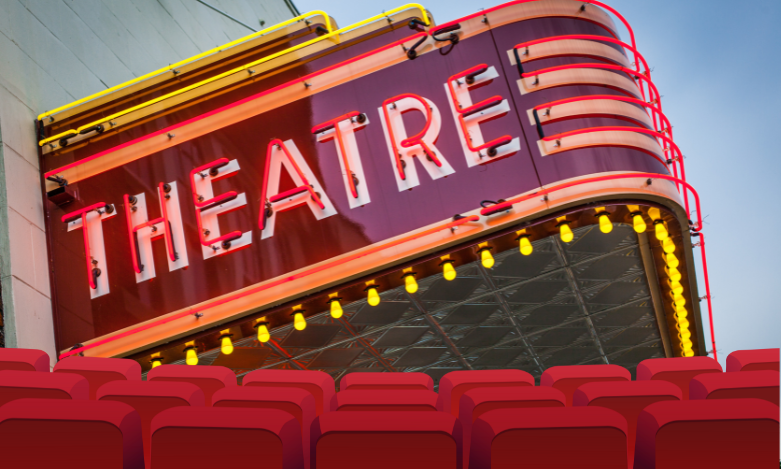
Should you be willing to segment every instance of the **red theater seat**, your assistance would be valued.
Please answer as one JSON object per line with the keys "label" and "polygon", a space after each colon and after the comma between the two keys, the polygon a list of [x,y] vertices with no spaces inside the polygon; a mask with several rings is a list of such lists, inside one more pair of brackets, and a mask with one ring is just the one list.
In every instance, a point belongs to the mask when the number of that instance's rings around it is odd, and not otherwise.
{"label": "red theater seat", "polygon": [[447,373],[439,381],[439,396],[437,407],[440,411],[451,413],[455,417],[459,416],[460,399],[463,394],[471,389],[487,387],[495,388],[506,387],[513,387],[534,386],[534,379],[530,374],[520,370],[471,370],[467,371],[455,371]]}
{"label": "red theater seat", "polygon": [[305,467],[309,468],[309,443],[311,424],[316,416],[315,400],[311,393],[305,390],[297,388],[276,388],[253,386],[247,387],[237,387],[223,388],[215,393],[213,397],[213,407],[220,407],[261,408],[281,410],[293,416],[299,424],[301,429],[303,455]]}
{"label": "red theater seat", "polygon": [[152,469],[195,468],[242,468],[261,467],[265,469],[303,469],[300,425],[297,420],[287,412],[273,409],[221,408],[207,407],[179,407],[163,411],[152,422]]}
{"label": "red theater seat", "polygon": [[306,390],[312,394],[315,400],[317,415],[329,410],[334,393],[334,382],[331,376],[321,371],[307,370],[277,370],[266,369],[262,370],[256,370],[245,375],[242,386],[286,387],[294,387]]}
{"label": "red theater seat", "polygon": [[757,399],[717,399],[713,400],[666,401],[650,405],[639,415],[634,469],[695,469],[776,468],[779,463],[779,408],[763,400]]}
{"label": "red theater seat", "polygon": [[201,366],[179,365],[161,365],[149,371],[147,375],[147,381],[166,381],[185,382],[194,384],[200,388],[204,394],[204,401],[206,406],[212,406],[212,397],[215,392],[226,387],[237,386],[236,377],[233,371],[228,368],[220,366]]}
{"label": "red theater seat", "polygon": [[611,410],[598,407],[566,407],[559,408],[496,409],[484,414],[474,422],[472,429],[470,461],[469,469],[563,468],[627,469],[626,421],[622,416]]}
{"label": "red theater seat", "polygon": [[681,390],[674,384],[663,381],[631,381],[629,382],[595,382],[582,385],[576,390],[573,396],[573,406],[594,406],[608,408],[621,414],[627,421],[628,462],[631,468],[634,456],[635,438],[638,417],[641,411],[649,405],[661,401],[674,400],[681,401]]}
{"label": "red theater seat", "polygon": [[462,425],[463,441],[464,467],[468,467],[471,432],[473,422],[487,412],[498,409],[549,407],[564,407],[566,400],[564,394],[556,389],[549,387],[526,387],[492,388],[476,388],[464,393],[460,401],[459,419]]}
{"label": "red theater seat", "polygon": [[405,373],[401,372],[357,372],[347,374],[340,382],[340,391],[351,390],[424,390],[433,391],[433,379],[428,375],[424,373],[414,372]]}
{"label": "red theater seat", "polygon": [[779,372],[767,370],[758,371],[730,372],[718,374],[703,374],[692,379],[690,383],[690,400],[714,399],[756,398],[765,400],[779,406]]}
{"label": "red theater seat", "polygon": [[122,402],[131,406],[139,415],[140,419],[146,467],[150,467],[151,458],[151,422],[156,415],[169,408],[183,406],[204,406],[204,398],[203,391],[193,383],[173,382],[113,381],[102,386],[98,391],[96,399],[102,401],[111,401]]}
{"label": "red theater seat", "polygon": [[312,425],[311,445],[312,469],[461,469],[461,425],[453,416],[440,412],[328,412],[316,418]]}
{"label": "red theater seat", "polygon": [[0,406],[14,400],[25,398],[85,400],[89,398],[89,383],[83,377],[72,375],[60,375],[49,373],[42,373],[30,371],[1,370],[0,375]]}
{"label": "red theater seat", "polygon": [[33,469],[78,469],[95,468],[106,469],[140,469],[144,467],[139,416],[130,406],[117,402],[100,402],[85,400],[20,399],[0,407],[0,453],[2,457],[2,467]]}
{"label": "red theater seat", "polygon": [[436,406],[438,395],[432,391],[424,390],[348,390],[336,393],[332,405],[332,410],[337,411],[437,411]]}
{"label": "red theater seat", "polygon": [[563,392],[567,401],[567,406],[571,406],[575,390],[581,385],[592,382],[621,381],[631,381],[631,375],[627,369],[617,365],[576,365],[572,366],[556,366],[546,369],[541,377],[540,385],[553,387]]}
{"label": "red theater seat", "polygon": [[636,378],[638,381],[649,380],[661,380],[670,382],[678,386],[682,391],[682,400],[689,400],[689,384],[692,378],[703,373],[721,373],[722,369],[718,362],[708,357],[679,357],[677,358],[670,358],[648,359],[641,362],[637,367]]}
{"label": "red theater seat", "polygon": [[44,372],[48,372],[50,368],[50,359],[47,353],[39,350],[32,349],[0,348],[0,370],[35,371]]}
{"label": "red theater seat", "polygon": [[139,363],[133,360],[126,359],[71,356],[57,363],[52,370],[56,373],[69,373],[81,375],[88,380],[90,389],[90,399],[95,399],[98,389],[106,383],[118,380],[127,381],[141,381],[141,368]]}
{"label": "red theater seat", "polygon": [[727,360],[727,372],[740,371],[749,371],[770,370],[779,371],[779,348],[765,349],[736,351],[728,355]]}

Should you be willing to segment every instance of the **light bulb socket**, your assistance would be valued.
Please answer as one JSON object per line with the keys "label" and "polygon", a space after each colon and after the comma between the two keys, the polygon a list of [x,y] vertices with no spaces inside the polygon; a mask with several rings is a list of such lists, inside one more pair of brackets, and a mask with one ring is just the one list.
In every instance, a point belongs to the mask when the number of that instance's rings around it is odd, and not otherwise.
{"label": "light bulb socket", "polygon": [[303,309],[300,309],[296,310],[291,313],[290,314],[291,317],[295,317],[296,314],[300,313],[302,314],[306,312],[307,311]]}
{"label": "light bulb socket", "polygon": [[326,304],[330,304],[329,305],[335,301],[340,301],[344,298],[338,297],[332,297],[334,298],[329,298],[326,303]]}
{"label": "light bulb socket", "polygon": [[197,354],[198,348],[196,345],[192,345],[184,348],[183,350],[185,353],[189,351],[190,350],[194,350]]}
{"label": "light bulb socket", "polygon": [[594,215],[597,219],[598,218],[604,215],[605,216],[610,216],[612,213],[605,210],[599,212]]}
{"label": "light bulb socket", "polygon": [[522,234],[514,239],[515,241],[519,241],[524,238],[530,239],[530,235],[528,234]]}
{"label": "light bulb socket", "polygon": [[[653,224],[654,226],[658,224],[664,224],[664,220],[660,219],[657,219],[653,221]],[[666,229],[666,226],[665,227]]]}
{"label": "light bulb socket", "polygon": [[376,289],[379,294],[379,289],[377,285],[370,285],[363,289],[364,292],[367,292],[372,289]]}
{"label": "light bulb socket", "polygon": [[483,252],[484,251],[489,251],[493,249],[493,247],[491,246],[484,246],[477,250],[477,252],[478,254]]}
{"label": "light bulb socket", "polygon": [[156,362],[160,362],[161,365],[165,357],[155,357],[151,359],[150,358],[150,363],[153,364]]}
{"label": "light bulb socket", "polygon": [[634,211],[629,213],[629,216],[633,218],[636,216],[641,216],[643,215],[641,211]]}
{"label": "light bulb socket", "polygon": [[261,326],[268,326],[271,324],[267,321],[260,321],[258,322],[252,326],[255,329],[259,328]]}
{"label": "light bulb socket", "polygon": [[407,272],[402,275],[402,279],[404,279],[409,276],[413,276],[413,277],[417,275],[417,273],[415,272]]}
{"label": "light bulb socket", "polygon": [[556,228],[560,228],[561,226],[565,225],[569,226],[570,224],[571,223],[567,220],[563,220],[555,225]]}
{"label": "light bulb socket", "polygon": [[225,333],[227,334],[222,334],[220,335],[220,339],[222,339],[226,337],[233,337],[233,334],[231,333]]}
{"label": "light bulb socket", "polygon": [[455,264],[455,261],[451,259],[446,259],[438,264],[438,266],[443,266],[446,264]]}

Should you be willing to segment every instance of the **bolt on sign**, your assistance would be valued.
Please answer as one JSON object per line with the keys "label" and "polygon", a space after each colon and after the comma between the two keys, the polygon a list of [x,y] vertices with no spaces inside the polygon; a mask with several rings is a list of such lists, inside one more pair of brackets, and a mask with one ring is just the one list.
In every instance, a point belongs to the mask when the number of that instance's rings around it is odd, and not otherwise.
{"label": "bolt on sign", "polygon": [[[556,182],[616,171],[670,174],[663,153],[652,137],[620,129],[650,127],[649,116],[629,101],[644,99],[644,87],[638,86],[631,61],[616,42],[616,28],[606,11],[569,0],[514,2],[437,27],[424,9],[408,6],[338,31],[328,17],[318,14],[282,24],[261,35],[172,66],[139,81],[43,116],[39,124],[45,183],[58,347],[67,353],[74,345],[88,355],[121,356],[354,279],[444,246],[458,244],[521,216],[494,221],[484,217],[461,219],[459,230],[451,230],[455,215],[478,215],[482,201],[507,199]],[[597,109],[559,102],[578,96],[592,96]],[[580,135],[577,130],[597,125],[609,130]]]}

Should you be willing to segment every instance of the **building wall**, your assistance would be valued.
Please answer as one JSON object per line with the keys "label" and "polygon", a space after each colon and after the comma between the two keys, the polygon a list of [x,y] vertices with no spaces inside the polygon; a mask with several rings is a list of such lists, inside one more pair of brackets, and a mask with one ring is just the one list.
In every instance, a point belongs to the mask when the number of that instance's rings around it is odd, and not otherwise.
{"label": "building wall", "polygon": [[[252,31],[195,0],[0,0],[0,268],[2,329],[6,347],[35,348],[45,350],[54,361],[56,354],[54,338],[43,208],[34,120],[37,115],[180,60],[246,35]],[[203,0],[255,29],[288,19],[296,14],[294,4],[285,0]]]}

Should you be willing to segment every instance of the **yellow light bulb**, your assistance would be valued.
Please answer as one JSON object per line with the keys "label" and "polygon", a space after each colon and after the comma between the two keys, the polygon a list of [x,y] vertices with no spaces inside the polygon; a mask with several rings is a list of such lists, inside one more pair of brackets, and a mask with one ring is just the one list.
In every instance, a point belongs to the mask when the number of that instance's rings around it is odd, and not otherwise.
{"label": "yellow light bulb", "polygon": [[669,234],[666,228],[666,227],[662,221],[658,221],[654,224],[655,228],[655,235],[657,239],[661,241],[667,238],[668,238]]}
{"label": "yellow light bulb", "polygon": [[231,340],[230,336],[226,335],[221,337],[221,352],[226,355],[230,355],[234,350],[234,347]]}
{"label": "yellow light bulb", "polygon": [[679,334],[679,338],[680,338],[682,342],[689,340],[690,340],[691,336],[691,332],[687,329],[685,330],[680,332]]}
{"label": "yellow light bulb", "polygon": [[684,318],[681,319],[680,318],[677,325],[679,330],[686,330],[688,329],[690,324],[688,320]]}
{"label": "yellow light bulb", "polygon": [[691,340],[684,340],[681,345],[684,350],[692,348],[693,344]]}
{"label": "yellow light bulb", "polygon": [[662,246],[665,253],[669,254],[674,252],[675,250],[675,244],[672,239],[668,237],[669,238],[665,238],[662,242]]}
{"label": "yellow light bulb", "polygon": [[647,226],[641,214],[635,214],[633,217],[633,224],[634,230],[638,233],[642,233],[646,231],[647,227]]}
{"label": "yellow light bulb", "polygon": [[455,279],[457,275],[457,272],[453,265],[452,261],[443,263],[443,276],[447,281],[451,281]]}
{"label": "yellow light bulb", "polygon": [[161,365],[162,363],[162,358],[155,358],[151,360],[152,369],[153,368],[155,368]]}
{"label": "yellow light bulb", "polygon": [[527,256],[533,253],[533,247],[530,241],[529,240],[528,236],[522,236],[520,239],[520,251],[522,255]]}
{"label": "yellow light bulb", "polygon": [[681,295],[678,295],[673,297],[674,305],[675,309],[677,310],[685,306],[686,302],[685,298]]}
{"label": "yellow light bulb", "polygon": [[665,257],[665,260],[668,268],[677,268],[680,264],[680,263],[677,257],[672,253],[668,253]]}
{"label": "yellow light bulb", "polygon": [[681,273],[679,272],[677,268],[670,268],[665,270],[671,282],[680,282],[680,281],[682,277]]}
{"label": "yellow light bulb", "polygon": [[685,349],[682,353],[683,356],[686,357],[693,357],[694,355],[694,353],[692,349]]}
{"label": "yellow light bulb", "polygon": [[372,306],[376,306],[379,304],[381,299],[376,287],[371,287],[368,289],[367,296],[367,300],[369,305]]}
{"label": "yellow light bulb", "polygon": [[198,356],[194,347],[193,347],[186,349],[186,364],[189,365],[193,366],[198,364]]}
{"label": "yellow light bulb", "polygon": [[685,308],[681,307],[676,309],[676,313],[675,314],[676,318],[681,319],[687,318],[688,314],[688,312]]}
{"label": "yellow light bulb", "polygon": [[679,282],[670,282],[670,285],[671,291],[674,296],[676,295],[680,295],[682,294],[684,290],[682,284]]}
{"label": "yellow light bulb", "polygon": [[405,288],[408,293],[412,294],[418,291],[418,285],[413,274],[409,274],[404,277],[405,283]]}
{"label": "yellow light bulb", "polygon": [[613,225],[607,213],[603,213],[599,215],[599,223],[600,231],[604,233],[610,233],[613,229]]}
{"label": "yellow light bulb", "polygon": [[257,337],[259,342],[264,343],[269,341],[270,339],[270,334],[268,328],[265,324],[262,324],[258,326],[257,331]]}
{"label": "yellow light bulb", "polygon": [[489,269],[493,267],[495,263],[495,261],[489,249],[483,249],[481,252],[481,261],[483,266],[487,269]]}
{"label": "yellow light bulb", "polygon": [[560,237],[563,242],[568,243],[574,239],[574,235],[568,223],[565,222],[560,225]]}
{"label": "yellow light bulb", "polygon": [[296,312],[294,316],[294,328],[297,330],[301,331],[305,329],[307,325],[306,320],[301,312]]}
{"label": "yellow light bulb", "polygon": [[332,318],[337,319],[343,316],[343,310],[340,303],[339,299],[335,299],[331,301],[330,308],[330,313]]}

